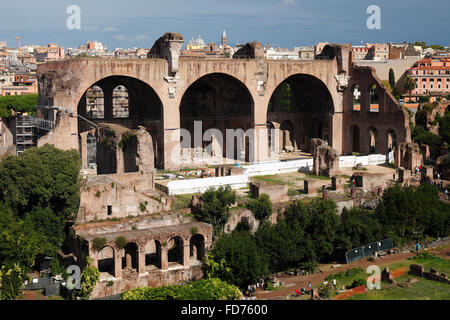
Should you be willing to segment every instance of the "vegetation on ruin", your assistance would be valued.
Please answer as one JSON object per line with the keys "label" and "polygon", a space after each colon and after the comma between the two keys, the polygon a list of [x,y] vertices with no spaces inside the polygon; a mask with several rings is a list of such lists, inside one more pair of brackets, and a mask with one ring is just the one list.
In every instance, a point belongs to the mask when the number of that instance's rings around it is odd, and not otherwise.
{"label": "vegetation on ruin", "polygon": [[102,237],[97,237],[92,240],[92,246],[93,250],[97,251],[97,252],[99,251],[105,246],[107,242],[106,238]]}
{"label": "vegetation on ruin", "polygon": [[272,203],[270,200],[269,196],[266,194],[261,194],[257,199],[253,199],[249,202],[247,206],[248,208],[253,214],[256,219],[261,222],[267,219],[272,213]]}
{"label": "vegetation on ruin", "polygon": [[201,202],[200,208],[193,215],[200,221],[212,224],[215,232],[218,233],[222,232],[230,216],[229,207],[236,202],[236,193],[228,186],[224,187],[219,187],[216,191],[214,188],[210,188],[202,194],[200,198]]}
{"label": "vegetation on ruin", "polygon": [[441,139],[439,136],[433,133],[428,131],[423,127],[420,125],[416,125],[413,130],[411,134],[413,141],[419,144],[419,145],[424,144],[428,145],[430,148],[430,153],[433,158],[436,158],[440,155]]}
{"label": "vegetation on ruin", "polygon": [[38,94],[32,94],[28,95],[14,95],[0,97],[0,118],[9,118],[13,115],[14,111],[17,112],[22,112],[27,113],[30,115],[34,115],[36,111],[36,107],[38,104]]}
{"label": "vegetation on ruin", "polygon": [[122,293],[121,299],[124,300],[237,300],[241,298],[241,293],[237,287],[217,278],[211,278],[191,282],[184,285],[173,285],[154,288],[150,287],[133,289]]}
{"label": "vegetation on ruin", "polygon": [[115,243],[116,245],[119,250],[125,248],[126,244],[127,244],[127,240],[122,236],[118,236],[117,238],[116,236]]}
{"label": "vegetation on ruin", "polygon": [[124,148],[129,141],[131,141],[132,138],[136,136],[135,132],[131,131],[128,131],[123,134],[121,139],[118,144],[118,147],[122,149]]}
{"label": "vegetation on ruin", "polygon": [[139,207],[141,212],[145,212],[147,208],[146,209],[146,205],[149,203],[146,201],[145,202],[141,202],[139,203]]}

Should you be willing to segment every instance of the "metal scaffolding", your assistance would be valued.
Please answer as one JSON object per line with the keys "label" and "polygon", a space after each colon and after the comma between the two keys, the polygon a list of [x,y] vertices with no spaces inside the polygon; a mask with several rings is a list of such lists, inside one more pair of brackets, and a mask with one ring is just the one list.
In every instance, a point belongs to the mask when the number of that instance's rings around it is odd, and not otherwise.
{"label": "metal scaffolding", "polygon": [[16,118],[16,128],[15,132],[16,144],[16,150],[17,156],[23,152],[27,149],[37,145],[37,140],[44,135],[54,127],[54,122],[33,117],[17,115]]}

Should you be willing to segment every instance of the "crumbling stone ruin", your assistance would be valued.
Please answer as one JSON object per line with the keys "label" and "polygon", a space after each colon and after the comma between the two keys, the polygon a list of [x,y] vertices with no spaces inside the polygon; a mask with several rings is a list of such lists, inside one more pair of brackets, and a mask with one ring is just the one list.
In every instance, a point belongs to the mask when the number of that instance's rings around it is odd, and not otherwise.
{"label": "crumbling stone ruin", "polygon": [[426,272],[424,271],[424,267],[421,265],[416,264],[412,264],[411,266],[410,264],[410,269],[409,273],[416,276],[426,278],[426,279],[440,282],[450,284],[450,280],[447,275],[443,273],[439,274],[439,273],[436,269],[432,268],[430,268],[430,272]]}
{"label": "crumbling stone ruin", "polygon": [[169,76],[175,76],[178,71],[178,63],[180,51],[182,46],[184,42],[184,38],[181,34],[172,32],[168,32],[158,39],[153,46],[149,52],[148,55],[149,58],[156,56],[167,60],[169,67]]}
{"label": "crumbling stone ruin", "polygon": [[268,195],[272,203],[284,202],[289,200],[288,193],[288,185],[270,185],[263,183],[252,182],[250,185],[250,193],[254,198],[258,198],[260,195],[264,194]]}
{"label": "crumbling stone ruin", "polygon": [[[202,120],[201,135],[212,128],[220,131],[212,137],[214,165],[231,165],[273,160],[287,152],[312,151],[315,175],[335,176],[339,166],[338,154],[370,153],[387,153],[392,146],[385,131],[394,130],[397,143],[410,142],[408,116],[376,76],[374,70],[353,65],[350,47],[343,45],[329,45],[317,61],[277,61],[264,59],[264,47],[258,42],[247,43],[230,59],[195,59],[179,56],[184,39],[179,33],[166,33],[155,42],[146,59],[70,59],[39,64],[37,74],[39,81],[39,106],[52,108],[39,108],[38,117],[55,124],[50,132],[38,140],[38,146],[48,143],[64,150],[74,149],[80,152],[82,163],[82,186],[80,192],[80,207],[74,228],[76,236],[75,252],[80,262],[89,255],[101,272],[101,279],[91,297],[110,295],[139,286],[170,284],[198,279],[202,275],[200,261],[212,238],[212,226],[197,223],[188,217],[174,217],[169,196],[155,189],[155,168],[173,170],[188,167],[211,165],[211,159],[202,157],[209,144],[193,145],[193,141],[185,141],[180,129],[185,129],[194,137],[195,121]],[[232,155],[225,154],[226,146],[218,143],[220,134],[226,137],[226,129],[253,131],[234,145]],[[286,200],[287,187],[253,185],[254,194],[268,193],[274,202]],[[370,112],[369,89],[374,85],[379,87],[378,112]],[[315,193],[332,181],[312,181],[305,181],[307,193]],[[241,174],[242,168],[232,167],[218,167],[216,176]],[[356,113],[352,106],[355,85],[361,89],[360,110]],[[273,127],[282,132],[278,140],[268,133]],[[342,188],[343,182],[335,179],[334,185],[337,190]],[[239,218],[246,218],[248,213],[243,212]],[[184,154],[195,154],[185,159]]]}
{"label": "crumbling stone ruin", "polygon": [[337,151],[327,144],[324,140],[317,138],[313,138],[311,141],[311,153],[313,157],[313,173],[316,175],[333,176],[339,168],[339,157]]}
{"label": "crumbling stone ruin", "polygon": [[423,165],[423,158],[421,150],[418,144],[410,142],[408,143],[399,143],[395,149],[394,154],[395,165],[398,167],[402,167],[406,169],[413,170],[416,166],[418,167]]}

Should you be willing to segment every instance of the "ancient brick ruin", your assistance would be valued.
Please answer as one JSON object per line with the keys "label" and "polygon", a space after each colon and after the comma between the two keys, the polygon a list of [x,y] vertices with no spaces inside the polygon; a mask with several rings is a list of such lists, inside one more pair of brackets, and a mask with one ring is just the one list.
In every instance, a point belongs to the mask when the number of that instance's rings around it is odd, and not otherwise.
{"label": "ancient brick ruin", "polygon": [[[155,42],[146,59],[103,59],[83,58],[49,62],[38,65],[39,93],[38,117],[54,123],[53,129],[38,140],[38,147],[48,143],[64,150],[77,149],[82,158],[80,205],[74,228],[76,241],[74,249],[80,263],[85,263],[85,257],[91,257],[101,273],[101,279],[91,297],[110,295],[139,286],[157,286],[188,281],[202,277],[201,260],[212,241],[212,226],[171,213],[171,198],[155,188],[155,168],[170,170],[217,165],[216,176],[242,175],[245,171],[234,164],[271,161],[293,152],[310,153],[314,160],[314,174],[332,176],[335,180],[305,180],[306,194],[320,193],[324,185],[342,192],[345,180],[335,176],[339,166],[339,155],[389,153],[399,144],[409,146],[411,139],[407,113],[376,76],[374,69],[354,66],[349,45],[327,45],[318,60],[277,61],[264,59],[264,47],[258,42],[248,43],[230,59],[196,59],[179,57],[184,38],[179,33],[166,33]],[[274,203],[289,200],[287,186],[252,184],[252,193],[256,196],[267,192]],[[405,146],[398,151],[398,162],[410,168],[420,160]],[[251,226],[256,228],[256,222],[248,210],[230,220],[227,228],[233,228],[243,218],[249,219]],[[371,190],[377,186],[369,175],[362,175],[363,185]],[[197,133],[206,139],[194,140]],[[205,157],[205,151],[210,151],[212,157]],[[358,104],[354,95],[359,89]]]}

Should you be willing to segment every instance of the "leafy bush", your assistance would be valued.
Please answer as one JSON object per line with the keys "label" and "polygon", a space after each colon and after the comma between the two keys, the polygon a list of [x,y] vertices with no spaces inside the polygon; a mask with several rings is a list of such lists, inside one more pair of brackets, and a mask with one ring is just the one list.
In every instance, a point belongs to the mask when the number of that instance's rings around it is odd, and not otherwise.
{"label": "leafy bush", "polygon": [[248,205],[249,210],[251,210],[255,218],[261,222],[268,218],[272,213],[272,203],[268,195],[266,194],[262,194],[256,199],[251,200],[249,204]]}
{"label": "leafy bush", "polygon": [[224,230],[223,229],[228,220],[230,215],[229,210],[229,206],[235,203],[236,199],[236,195],[234,191],[232,191],[230,186],[226,186],[225,188],[221,187],[216,190],[211,188],[204,192],[200,198],[201,202],[201,206],[199,210],[194,213],[194,216],[201,221],[212,224],[215,231],[219,233]]}
{"label": "leafy bush", "polygon": [[441,258],[429,252],[426,251],[418,253],[415,256],[407,258],[410,260],[424,260],[437,259],[441,259]]}
{"label": "leafy bush", "polygon": [[147,202],[140,202],[140,204],[139,204],[141,212],[145,212],[146,210],[146,206]]}
{"label": "leafy bush", "polygon": [[413,141],[419,144],[425,144],[429,145],[430,149],[430,153],[433,158],[435,158],[439,156],[440,152],[441,142],[441,138],[437,135],[426,130],[420,125],[416,125],[416,126],[412,132],[412,137]]}
{"label": "leafy bush", "polygon": [[127,242],[127,240],[122,236],[118,236],[115,240],[116,246],[117,244],[118,249],[122,249],[126,246]]}
{"label": "leafy bush", "polygon": [[331,286],[327,285],[321,285],[319,288],[319,295],[324,298],[330,299],[332,295],[332,290]]}
{"label": "leafy bush", "polygon": [[96,285],[99,280],[100,276],[100,273],[98,269],[91,264],[92,262],[91,258],[87,257],[87,265],[83,271],[81,275],[81,280],[80,289],[74,289],[74,291],[73,291],[75,295],[84,299],[88,298],[89,295],[92,291]]}
{"label": "leafy bush", "polygon": [[96,237],[98,238],[94,238],[92,242],[92,247],[95,251],[99,251],[100,250],[105,246],[107,242],[106,238],[102,237]]}
{"label": "leafy bush", "polygon": [[237,287],[229,284],[217,278],[211,278],[192,282],[181,286],[175,285],[166,286],[155,288],[150,287],[133,289],[122,293],[121,300],[235,300],[240,299],[241,293]]}
{"label": "leafy bush", "polygon": [[[266,256],[259,250],[255,241],[249,232],[234,232],[224,235],[216,241],[211,251],[211,255],[216,263],[220,263],[224,260],[226,268],[221,269],[222,272],[216,271],[214,275],[228,282],[243,288],[250,284],[255,283],[258,279],[267,275],[268,271]],[[205,272],[210,272],[207,267]]]}
{"label": "leafy bush", "polygon": [[269,291],[275,290],[274,289],[274,287],[272,281],[268,280],[266,280],[264,284],[264,290]]}
{"label": "leafy bush", "polygon": [[367,281],[365,278],[359,278],[354,280],[350,287],[353,288],[358,287],[364,285],[366,285]]}

